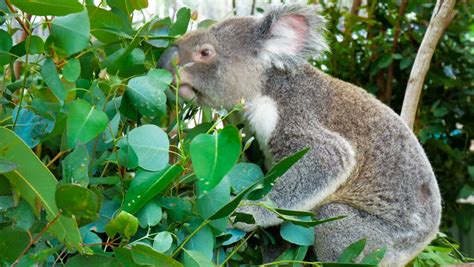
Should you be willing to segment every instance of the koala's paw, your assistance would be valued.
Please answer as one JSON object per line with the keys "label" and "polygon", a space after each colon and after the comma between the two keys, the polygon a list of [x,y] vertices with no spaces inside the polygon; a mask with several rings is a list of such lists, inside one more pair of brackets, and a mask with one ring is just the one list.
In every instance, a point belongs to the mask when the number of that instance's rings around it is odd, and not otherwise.
{"label": "koala's paw", "polygon": [[254,217],[255,224],[249,224],[241,222],[237,222],[232,225],[236,228],[248,232],[255,230],[258,227],[263,227],[263,228],[280,224],[282,223],[282,220],[277,217],[274,213],[260,206],[255,206],[241,206],[236,209],[236,212],[250,214]]}

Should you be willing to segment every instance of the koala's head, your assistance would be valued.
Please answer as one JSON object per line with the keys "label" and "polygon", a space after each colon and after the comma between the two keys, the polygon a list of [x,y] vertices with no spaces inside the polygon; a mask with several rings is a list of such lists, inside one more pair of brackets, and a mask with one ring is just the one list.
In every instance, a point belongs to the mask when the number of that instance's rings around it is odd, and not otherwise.
{"label": "koala's head", "polygon": [[261,94],[262,83],[266,80],[265,75],[270,68],[275,68],[291,71],[298,68],[299,64],[305,64],[308,58],[312,56],[317,57],[328,48],[324,36],[325,19],[319,15],[315,7],[311,7],[300,5],[288,5],[272,9],[262,17],[243,17],[229,18],[206,29],[199,29],[191,32],[178,39],[172,47],[165,51],[158,63],[159,67],[168,69],[174,72],[173,64],[177,64],[179,68],[180,84],[179,93],[185,99],[189,100],[195,98],[198,104],[210,106],[216,108],[230,108],[243,99],[248,101]]}

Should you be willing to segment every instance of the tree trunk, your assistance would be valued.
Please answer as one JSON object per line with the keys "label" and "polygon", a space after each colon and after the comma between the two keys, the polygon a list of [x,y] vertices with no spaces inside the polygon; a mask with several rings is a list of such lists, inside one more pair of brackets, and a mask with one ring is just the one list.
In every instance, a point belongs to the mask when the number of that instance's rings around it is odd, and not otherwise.
{"label": "tree trunk", "polygon": [[444,31],[454,17],[456,13],[454,10],[456,0],[437,0],[429,25],[424,36],[413,65],[410,75],[405,95],[401,113],[402,118],[411,129],[413,128],[421,93],[424,81],[429,68],[431,59],[438,42]]}

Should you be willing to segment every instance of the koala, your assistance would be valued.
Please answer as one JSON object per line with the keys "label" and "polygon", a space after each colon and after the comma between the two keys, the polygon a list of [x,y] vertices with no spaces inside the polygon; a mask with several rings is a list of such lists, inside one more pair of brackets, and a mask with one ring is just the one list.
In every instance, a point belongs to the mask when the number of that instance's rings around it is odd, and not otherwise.
{"label": "koala", "polygon": [[[352,84],[333,78],[307,63],[308,58],[321,56],[328,48],[325,38],[325,20],[318,12],[318,6],[288,5],[272,9],[262,16],[236,17],[227,19],[208,28],[195,30],[181,37],[160,58],[158,66],[173,71],[172,61],[179,64],[180,94],[186,100],[194,99],[199,105],[228,109],[244,100],[245,107],[242,112],[247,126],[253,131],[267,160],[273,164],[305,148],[310,148],[309,152],[285,174],[279,178],[266,198],[280,208],[315,212],[318,219],[325,219],[343,215],[345,218],[315,226],[314,250],[320,261],[335,261],[347,246],[361,239],[366,239],[366,246],[361,257],[378,248],[385,247],[386,251],[382,266],[401,266],[409,262],[435,237],[440,223],[441,201],[438,185],[428,158],[413,133],[395,112],[362,89]],[[273,214],[258,206],[241,206],[239,211],[252,214],[256,221],[255,225],[239,223],[234,226],[247,231],[260,227],[275,226],[283,222]]]}

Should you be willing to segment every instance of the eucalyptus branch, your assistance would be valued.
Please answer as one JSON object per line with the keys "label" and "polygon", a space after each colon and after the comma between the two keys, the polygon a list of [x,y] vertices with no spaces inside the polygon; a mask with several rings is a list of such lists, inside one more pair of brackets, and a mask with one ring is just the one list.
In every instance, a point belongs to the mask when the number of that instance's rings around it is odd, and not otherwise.
{"label": "eucalyptus branch", "polygon": [[24,97],[24,91],[26,87],[28,70],[29,54],[29,50],[31,42],[31,37],[26,43],[26,53],[25,60],[24,71],[22,87],[20,91],[20,99],[19,103],[17,107],[18,107],[16,114],[15,119],[13,123],[12,130],[14,130],[18,120],[22,106],[23,101]]}
{"label": "eucalyptus branch", "polygon": [[401,117],[410,128],[413,129],[424,81],[427,74],[434,51],[443,33],[456,14],[454,8],[456,1],[454,0],[438,0],[435,7],[428,27],[424,36],[413,65],[408,82],[401,113]]}
{"label": "eucalyptus branch", "polygon": [[210,223],[210,220],[206,219],[207,220],[204,220],[202,224],[198,227],[184,240],[183,241],[177,249],[172,253],[171,257],[173,257],[174,258],[183,248],[190,240],[193,236],[197,234],[203,227]]}
{"label": "eucalyptus branch", "polygon": [[[26,25],[24,21],[21,20],[18,16],[14,16],[16,21],[17,21],[24,31],[26,33],[29,35],[31,35],[31,33],[28,26]],[[5,0],[5,2],[11,12],[12,13],[17,14],[17,12],[16,10],[11,3],[10,0]]]}
{"label": "eucalyptus branch", "polygon": [[250,232],[247,237],[240,242],[238,246],[235,247],[232,251],[225,259],[221,264],[221,266],[222,266],[230,260],[239,250],[246,242],[247,244],[248,239],[253,236],[256,231],[255,229],[254,231]]}
{"label": "eucalyptus branch", "polygon": [[39,239],[54,223],[58,220],[62,213],[60,210],[57,215],[51,221],[47,223],[45,227],[43,227],[36,237],[32,240],[31,240],[25,249],[23,250],[15,261],[11,266],[13,267],[17,265],[21,259],[31,247],[32,246],[37,243]]}
{"label": "eucalyptus branch", "polygon": [[283,264],[285,265],[293,263],[308,265],[315,266],[322,266],[324,265],[320,262],[310,262],[306,261],[290,260],[283,260],[279,261],[274,261],[276,262],[267,263],[259,265],[259,266],[263,267],[264,266],[278,266]]}

